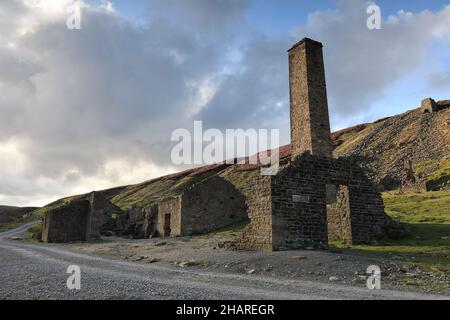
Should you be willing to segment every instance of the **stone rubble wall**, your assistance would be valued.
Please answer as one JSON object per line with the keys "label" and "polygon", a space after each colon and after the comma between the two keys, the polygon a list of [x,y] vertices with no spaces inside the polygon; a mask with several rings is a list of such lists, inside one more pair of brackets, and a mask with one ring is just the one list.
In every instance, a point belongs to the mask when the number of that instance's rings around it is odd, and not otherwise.
{"label": "stone rubble wall", "polygon": [[[351,234],[351,239],[345,239],[353,244],[367,244],[385,235],[390,220],[384,211],[384,205],[381,195],[372,183],[365,175],[362,169],[353,161],[349,159],[337,159],[316,157],[306,154],[296,159],[279,174],[273,181],[274,218],[279,222],[279,228],[277,236],[278,247],[289,249],[312,245],[317,246],[327,245],[328,239],[328,228],[333,230],[333,226],[328,227],[327,214],[330,221],[341,219],[341,215],[333,218],[333,211],[327,212],[326,185],[347,186],[349,195],[350,225],[347,230],[341,230],[341,234]],[[294,193],[310,198],[303,203],[293,203],[292,197]]]}
{"label": "stone rubble wall", "polygon": [[244,196],[230,183],[220,177],[213,177],[188,189],[183,193],[181,203],[181,226],[183,235],[202,234],[218,230],[244,222],[248,218]]}
{"label": "stone rubble wall", "polygon": [[42,239],[44,242],[55,243],[61,243],[81,241],[87,241],[87,231],[88,217],[90,209],[90,204],[88,200],[83,199],[81,200],[75,200],[66,206],[61,208],[57,208],[46,213],[43,220],[43,226]]}
{"label": "stone rubble wall", "polygon": [[289,70],[291,113],[291,142],[293,146],[292,154],[294,157],[302,154],[307,151],[316,156],[331,157],[333,148],[330,138],[330,126],[324,65],[322,44],[313,40],[305,38],[294,46],[289,50]]}
{"label": "stone rubble wall", "polygon": [[[336,159],[312,156],[306,153],[281,169],[277,176],[254,179],[251,192],[247,197],[248,212],[251,217],[251,222],[244,230],[242,235],[235,245],[239,249],[276,251],[281,250],[292,250],[308,248],[323,248],[328,246],[329,235],[339,235],[341,239],[350,244],[369,244],[378,239],[387,235],[395,225],[391,219],[385,214],[383,201],[380,194],[358,165],[349,159]],[[336,204],[327,206],[327,185],[339,186]]]}
{"label": "stone rubble wall", "polygon": [[338,186],[337,193],[333,202],[327,204],[327,217],[328,235],[329,241],[335,240],[340,241],[345,244],[351,244],[352,242],[351,222],[350,217],[349,189],[348,186],[340,185],[342,186]]}
{"label": "stone rubble wall", "polygon": [[80,241],[84,241],[100,239],[105,224],[112,223],[112,213],[120,213],[120,209],[115,206],[100,193],[94,192],[90,194],[73,200],[69,203],[61,207],[49,210],[44,216],[43,221],[43,227],[42,240],[45,242],[55,242],[59,243]]}
{"label": "stone rubble wall", "polygon": [[253,179],[246,185],[246,201],[248,217],[251,219],[249,224],[244,229],[241,236],[233,246],[238,249],[244,250],[265,251],[272,251],[272,204],[271,181],[272,177],[268,176],[264,177],[260,176]]}

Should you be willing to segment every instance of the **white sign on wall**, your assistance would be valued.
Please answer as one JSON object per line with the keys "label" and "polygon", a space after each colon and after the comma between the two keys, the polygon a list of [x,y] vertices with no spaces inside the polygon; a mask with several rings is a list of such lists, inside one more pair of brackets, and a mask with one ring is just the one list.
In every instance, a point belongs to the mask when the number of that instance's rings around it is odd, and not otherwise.
{"label": "white sign on wall", "polygon": [[309,203],[310,201],[310,197],[307,195],[293,195],[292,197],[292,201],[295,203]]}

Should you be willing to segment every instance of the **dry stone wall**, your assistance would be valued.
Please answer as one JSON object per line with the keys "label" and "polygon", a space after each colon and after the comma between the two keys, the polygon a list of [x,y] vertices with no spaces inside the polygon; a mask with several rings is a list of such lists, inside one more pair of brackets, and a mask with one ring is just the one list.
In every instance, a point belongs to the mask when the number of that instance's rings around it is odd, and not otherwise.
{"label": "dry stone wall", "polygon": [[[274,179],[273,184],[274,221],[277,221],[276,232],[276,240],[274,234],[274,247],[281,249],[291,249],[308,246],[326,246],[328,242],[328,231],[326,192],[326,185],[348,186],[348,198],[350,218],[350,224],[346,230],[341,230],[340,234],[347,234],[346,240],[354,244],[366,244],[385,235],[389,220],[384,211],[384,206],[381,196],[359,166],[353,161],[349,159],[341,159],[321,158],[306,154],[294,160],[292,164],[288,166]],[[341,215],[333,216],[332,209],[328,214],[330,221],[341,219]],[[333,231],[333,225],[329,228]]]}
{"label": "dry stone wall", "polygon": [[352,231],[351,227],[349,195],[349,190],[348,186],[342,185],[338,186],[332,185],[333,187],[337,187],[337,192],[334,196],[332,203],[327,202],[327,219],[328,235],[329,241],[336,240],[346,244],[352,244]]}
{"label": "dry stone wall", "polygon": [[246,202],[248,217],[250,218],[250,222],[243,231],[241,236],[234,246],[239,249],[265,251],[272,251],[272,196],[271,183],[272,177],[268,176],[264,177],[260,176],[251,180],[246,186],[247,193],[246,194]]}
{"label": "dry stone wall", "polygon": [[247,216],[245,200],[244,196],[230,183],[220,177],[213,177],[201,183],[194,185],[183,193],[181,202],[182,208],[181,217],[182,235],[202,234],[217,230],[240,223],[247,220]]}
{"label": "dry stone wall", "polygon": [[90,206],[90,202],[85,199],[80,200],[76,200],[64,207],[52,210],[45,215],[43,221],[43,227],[42,240],[45,242],[56,243],[60,243],[80,241],[86,241],[87,235],[88,218]]}
{"label": "dry stone wall", "polygon": [[[306,153],[286,166],[275,177],[262,177],[254,181],[252,196],[247,197],[248,208],[251,221],[236,244],[238,248],[254,250],[293,250],[305,248],[323,248],[328,246],[329,234],[338,235],[346,242],[350,244],[368,244],[388,234],[391,229],[396,226],[393,222],[384,212],[384,206],[381,196],[361,169],[355,162],[349,159],[336,159],[312,156]],[[327,185],[338,186],[337,200],[335,204],[329,205],[327,211]],[[345,211],[340,210],[345,207]]]}
{"label": "dry stone wall", "polygon": [[91,194],[74,199],[69,203],[57,208],[51,209],[44,215],[43,222],[43,229],[42,240],[45,242],[68,242],[83,241],[99,239],[105,225],[112,223],[112,214],[120,212],[120,209],[115,206],[100,193],[94,192]]}

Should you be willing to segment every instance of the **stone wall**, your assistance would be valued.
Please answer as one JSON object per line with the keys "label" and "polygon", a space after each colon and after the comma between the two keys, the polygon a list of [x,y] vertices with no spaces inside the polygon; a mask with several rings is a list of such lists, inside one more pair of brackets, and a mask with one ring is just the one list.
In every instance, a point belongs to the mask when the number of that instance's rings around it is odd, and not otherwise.
{"label": "stone wall", "polygon": [[[327,244],[328,238],[324,233],[328,228],[336,230],[336,224],[329,227],[327,221],[326,194],[326,185],[345,186],[348,190],[348,202],[350,213],[350,227],[340,231],[341,234],[347,234],[344,239],[350,244],[368,244],[377,239],[386,235],[386,229],[390,220],[384,212],[384,205],[380,194],[358,165],[352,160],[343,158],[337,159],[316,157],[306,154],[297,159],[289,166],[284,169],[281,175],[277,176],[273,187],[284,197],[273,198],[274,203],[285,201],[286,207],[274,212],[274,216],[287,217],[296,223],[298,227],[292,227],[282,230],[279,240],[288,248],[297,247],[287,243],[284,239],[296,238],[305,245],[313,244],[320,246]],[[302,196],[310,198],[306,201],[295,203],[286,197],[296,192]],[[340,214],[333,218],[333,209],[328,212],[329,221],[342,218]],[[287,179],[288,183],[283,182],[284,176],[291,177]],[[298,177],[297,182],[292,177]]]}
{"label": "stone wall", "polygon": [[59,208],[51,209],[44,215],[43,222],[43,233],[42,238],[44,242],[68,242],[83,241],[99,239],[105,225],[112,223],[112,213],[120,213],[120,209],[115,206],[100,193],[94,192],[93,193],[79,197]]}
{"label": "stone wall", "polygon": [[[261,177],[254,181],[252,196],[247,197],[248,208],[251,221],[236,244],[238,248],[257,250],[293,250],[311,247],[316,248],[328,247],[329,234],[338,235],[346,242],[350,244],[369,244],[373,241],[388,234],[389,230],[393,225],[392,221],[384,212],[384,206],[381,196],[359,166],[349,159],[336,159],[312,156],[306,153],[281,169],[277,176],[271,177]],[[337,190],[337,202],[327,207],[327,185],[339,186]],[[347,208],[343,213],[342,208]]]}
{"label": "stone wall", "polygon": [[438,111],[436,101],[431,98],[426,98],[428,99],[424,99],[421,104],[421,109],[423,113],[432,113]]}
{"label": "stone wall", "polygon": [[143,212],[144,216],[143,233],[142,237],[147,238],[155,236],[156,236],[156,226],[158,219],[158,206],[156,205],[152,205],[152,206],[144,208]]}
{"label": "stone wall", "polygon": [[[124,220],[126,221],[121,225],[122,229],[121,233],[124,235],[130,235],[134,238],[144,238],[144,222],[145,214],[144,212],[145,208],[138,206],[134,205],[126,210]],[[121,218],[117,223],[121,223]]]}
{"label": "stone wall", "polygon": [[90,209],[90,202],[85,199],[71,201],[71,203],[61,208],[54,209],[45,214],[43,221],[42,241],[47,242],[62,243],[67,242],[86,241],[87,235],[88,216]]}
{"label": "stone wall", "polygon": [[244,229],[240,238],[234,245],[236,248],[246,250],[255,250],[272,251],[272,208],[271,185],[271,181],[272,177],[268,176],[267,177],[259,176],[256,178],[251,180],[245,187],[248,192],[246,192],[246,200],[247,212],[250,222]]}
{"label": "stone wall", "polygon": [[273,230],[273,250],[292,250],[310,247],[324,247],[328,244],[326,214],[326,181],[317,175],[317,170],[312,162],[307,162],[303,165],[299,166],[294,166],[290,165],[281,170],[277,176],[272,180]]}
{"label": "stone wall", "polygon": [[[349,191],[348,186],[342,185],[337,186],[337,192],[334,196],[334,199],[330,202],[327,201],[327,219],[328,235],[329,241],[336,240],[346,244],[352,244],[352,236],[350,214]],[[336,185],[332,185],[334,190],[335,190]]]}
{"label": "stone wall", "polygon": [[121,236],[128,236],[137,239],[143,239],[157,236],[157,229],[156,227],[158,219],[158,205],[152,205],[144,207],[135,205],[126,210],[124,214],[118,216],[114,224],[111,228],[112,233]]}
{"label": "stone wall", "polygon": [[182,235],[181,224],[181,196],[176,197],[168,198],[164,200],[158,204],[158,216],[156,224],[156,235],[163,237],[173,237]]}
{"label": "stone wall", "polygon": [[114,214],[118,214],[122,211],[110,202],[102,193],[97,192],[93,192],[89,195],[90,209],[90,213],[88,216],[88,220],[87,240],[93,240],[100,239],[103,229],[106,224],[111,224],[113,219],[112,216]]}
{"label": "stone wall", "polygon": [[247,220],[248,216],[246,210],[245,198],[232,184],[220,177],[213,177],[198,184],[192,186],[182,194],[181,225],[182,227],[182,235],[203,234],[232,226]]}

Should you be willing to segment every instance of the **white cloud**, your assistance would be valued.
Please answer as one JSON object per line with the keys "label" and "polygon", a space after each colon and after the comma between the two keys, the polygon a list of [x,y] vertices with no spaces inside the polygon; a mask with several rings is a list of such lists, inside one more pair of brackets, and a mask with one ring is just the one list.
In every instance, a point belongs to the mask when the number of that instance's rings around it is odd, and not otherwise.
{"label": "white cloud", "polygon": [[[3,93],[0,97],[0,143],[8,143],[8,148],[4,147],[2,154],[7,160],[2,161],[0,191],[2,201],[24,205],[42,203],[41,199],[49,199],[70,194],[141,181],[175,171],[170,162],[170,133],[174,128],[190,126],[193,117],[214,94],[214,85],[209,81],[223,66],[229,42],[216,43],[212,36],[221,38],[221,32],[232,42],[228,26],[238,25],[245,8],[244,2],[237,2],[233,5],[217,1],[220,10],[209,0],[207,9],[220,20],[221,29],[193,34],[194,26],[179,28],[178,22],[157,15],[150,17],[145,28],[135,26],[117,14],[107,2],[97,7],[84,4],[82,14],[82,29],[73,31],[66,28],[67,11],[63,8],[74,1],[34,1],[16,0],[11,4],[0,3],[0,16],[17,22],[1,36],[14,46],[0,47],[0,88]],[[195,11],[184,12],[183,21],[196,22],[199,17]],[[19,158],[25,164],[14,167]],[[11,146],[10,139],[21,140]],[[195,1],[195,5],[201,6],[201,1]],[[165,9],[167,4],[158,4]]]}
{"label": "white cloud", "polygon": [[433,51],[433,45],[437,42],[447,41],[450,34],[450,29],[446,23],[450,17],[450,5],[438,12],[425,11],[415,14],[404,11],[400,11],[383,22],[381,30],[367,30],[365,22],[365,3],[353,1],[340,1],[336,11],[312,13],[309,17],[305,33],[324,42],[327,67],[327,81],[333,114],[341,119],[350,115],[368,113],[372,104],[383,97],[385,90],[398,81],[413,75],[415,71],[422,69],[431,70],[434,65],[433,61],[437,53]]}

